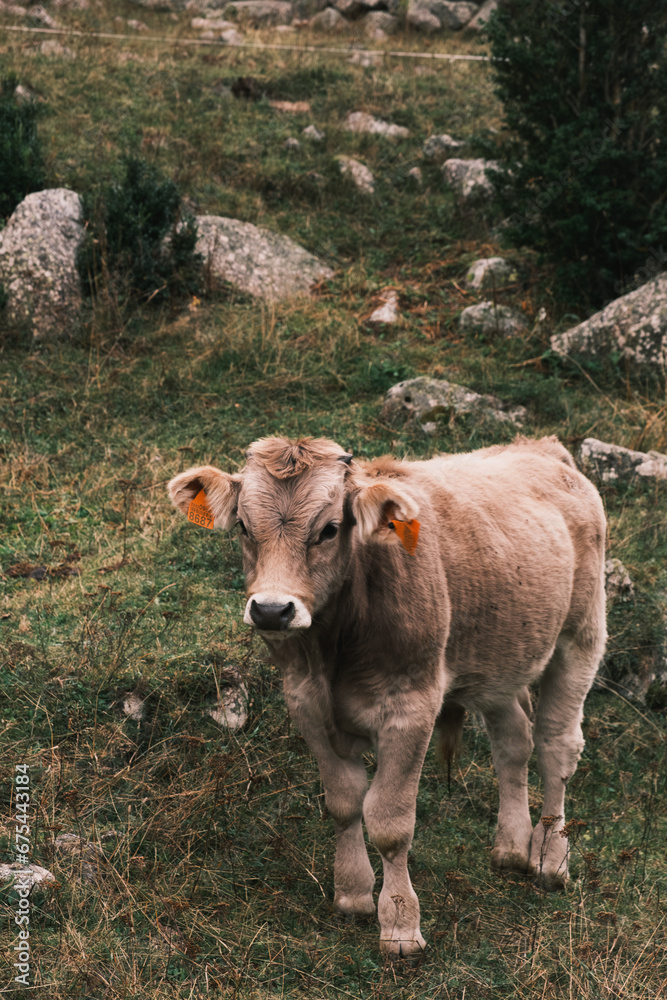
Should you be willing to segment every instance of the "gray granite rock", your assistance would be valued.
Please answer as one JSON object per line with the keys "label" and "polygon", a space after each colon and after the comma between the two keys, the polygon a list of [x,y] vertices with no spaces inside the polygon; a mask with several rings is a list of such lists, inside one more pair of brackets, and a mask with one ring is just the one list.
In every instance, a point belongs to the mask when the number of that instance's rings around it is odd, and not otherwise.
{"label": "gray granite rock", "polygon": [[591,477],[606,483],[630,479],[636,476],[645,479],[653,479],[660,480],[667,479],[667,455],[654,451],[644,453],[588,437],[581,443],[578,457],[584,472]]}
{"label": "gray granite rock", "polygon": [[365,35],[376,40],[384,40],[379,36],[390,36],[396,33],[399,27],[399,19],[394,15],[386,11],[377,10],[368,12],[360,21],[360,25]]}
{"label": "gray granite rock", "polygon": [[350,30],[350,24],[343,15],[333,7],[329,7],[312,17],[309,22],[309,27],[313,30],[320,32],[335,33],[345,32]]}
{"label": "gray granite rock", "polygon": [[293,14],[293,4],[287,0],[233,0],[225,6],[225,17],[237,18],[239,23],[259,26],[266,25],[272,26],[290,24]]}
{"label": "gray granite rock", "polygon": [[463,310],[460,316],[460,327],[462,332],[480,334],[486,336],[495,335],[503,337],[519,336],[527,331],[527,327],[524,315],[519,311],[503,305],[495,304],[491,301],[486,301],[469,307]]}
{"label": "gray granite rock", "polygon": [[433,34],[438,32],[443,28],[438,18],[425,7],[411,5],[406,16],[406,22],[408,26],[424,34]]}
{"label": "gray granite rock", "polygon": [[203,256],[206,269],[213,283],[229,283],[234,287],[253,296],[270,300],[278,300],[307,294],[318,281],[332,276],[333,272],[324,262],[287,237],[234,219],[215,216],[198,216],[197,220],[198,232],[196,251]]}
{"label": "gray granite rock", "polygon": [[641,287],[614,301],[582,323],[561,334],[554,335],[551,339],[551,346],[554,351],[562,355],[604,356],[616,350],[634,367],[651,370],[664,375],[667,364],[667,272],[649,281]]}
{"label": "gray granite rock", "polygon": [[493,193],[493,187],[486,172],[496,166],[495,161],[490,161],[480,158],[471,159],[451,158],[445,161],[442,170],[443,178],[448,185],[452,187],[462,200],[472,203],[478,203],[488,200]]}
{"label": "gray granite rock", "polygon": [[422,150],[424,159],[431,162],[439,163],[443,163],[448,159],[455,157],[464,145],[464,143],[456,140],[447,133],[430,136],[425,142]]}
{"label": "gray granite rock", "polygon": [[473,291],[483,291],[501,287],[517,278],[516,272],[508,260],[500,257],[492,257],[478,260],[471,265],[466,275],[466,287]]}
{"label": "gray granite rock", "polygon": [[84,235],[81,200],[78,194],[67,189],[57,188],[30,194],[18,205],[0,234],[0,282],[4,287],[8,302],[4,310],[6,323],[27,328],[35,338],[69,332],[78,317],[81,301],[81,287],[75,260]]}
{"label": "gray granite rock", "polygon": [[508,405],[495,396],[479,394],[463,386],[426,376],[421,376],[414,379],[404,381],[390,388],[387,393],[381,416],[383,420],[409,419],[416,420],[428,434],[436,429],[435,418],[441,414],[476,414],[483,418],[489,418],[521,427],[528,417],[525,407]]}
{"label": "gray granite rock", "polygon": [[36,886],[44,887],[50,883],[55,883],[56,879],[50,871],[34,863],[9,862],[0,864],[0,883],[13,882],[15,886],[25,886],[32,889]]}
{"label": "gray granite rock", "polygon": [[375,184],[373,176],[368,167],[359,161],[351,157],[340,155],[335,159],[337,159],[341,173],[350,178],[361,193],[370,195],[374,194],[375,188]]}
{"label": "gray granite rock", "polygon": [[382,294],[382,305],[375,309],[368,320],[369,324],[375,326],[393,325],[399,320],[398,301],[398,295],[395,290],[391,289]]}
{"label": "gray granite rock", "polygon": [[378,119],[365,112],[350,112],[344,124],[345,130],[358,133],[375,134],[384,136],[388,138],[396,139],[409,137],[410,133],[407,128]]}
{"label": "gray granite rock", "polygon": [[406,22],[419,30],[424,30],[418,16],[425,11],[438,22],[438,30],[461,30],[473,17],[477,13],[478,4],[469,2],[450,2],[450,0],[409,0]]}

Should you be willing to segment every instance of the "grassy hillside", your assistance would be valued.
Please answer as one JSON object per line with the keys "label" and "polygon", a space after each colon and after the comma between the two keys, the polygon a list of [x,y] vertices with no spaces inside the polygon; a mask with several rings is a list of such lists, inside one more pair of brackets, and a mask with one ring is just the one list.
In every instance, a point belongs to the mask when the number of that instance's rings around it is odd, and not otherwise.
{"label": "grassy hillside", "polygon": [[[456,316],[477,298],[463,289],[467,264],[502,250],[493,233],[494,218],[464,212],[420,153],[424,139],[443,130],[465,140],[502,123],[486,65],[391,58],[367,69],[328,53],[186,47],[189,21],[112,3],[58,18],[79,28],[119,31],[113,16],[143,17],[153,35],[172,35],[174,43],[61,39],[77,56],[67,61],[35,52],[39,40],[0,30],[0,72],[12,70],[44,100],[43,139],[51,185],[85,190],[120,173],[122,154],[141,154],[176,179],[197,212],[233,216],[289,234],[336,268],[313,298],[270,307],[236,294],[132,311],[113,299],[86,305],[81,327],[45,344],[4,330],[0,360],[0,566],[3,572],[0,605],[0,861],[13,858],[14,828],[11,795],[15,764],[29,764],[32,793],[32,858],[55,873],[58,884],[31,898],[32,983],[60,998],[272,997],[613,998],[649,1000],[666,995],[665,707],[644,708],[600,691],[587,701],[584,757],[568,791],[573,878],[565,893],[545,894],[518,877],[499,879],[488,870],[498,794],[485,733],[470,719],[450,790],[431,755],[421,783],[411,870],[430,947],[417,967],[387,966],[378,955],[376,922],[348,923],[332,911],[333,832],[314,761],[287,716],[276,671],[242,622],[243,583],[236,540],[187,525],[166,502],[165,483],[193,462],[237,469],[251,440],[270,433],[327,435],[362,458],[388,452],[417,457],[511,440],[510,430],[467,417],[444,416],[430,438],[417,427],[384,425],[380,417],[383,394],[397,380],[424,372],[528,406],[530,434],[556,433],[573,451],[584,436],[667,452],[664,386],[643,384],[622,370],[565,365],[548,354],[549,334],[574,322],[571,304],[552,300],[548,269],[514,251],[520,278],[497,297],[524,310],[531,332],[520,340],[462,337]],[[664,611],[667,504],[664,485],[606,486],[602,491],[609,518],[609,551],[630,569],[637,597],[611,611],[609,654],[619,665],[639,667],[659,657]],[[230,735],[206,714],[232,671],[239,671],[251,692],[246,728]],[[410,128],[411,138],[397,143],[345,133],[341,125],[349,110],[365,110]],[[1,890],[0,981],[6,991],[13,980],[16,893]],[[377,194],[368,200],[340,178],[333,156],[358,155],[376,174]],[[384,333],[371,330],[366,321],[387,286],[398,291],[402,322]],[[406,49],[481,51],[474,40],[400,40]],[[327,133],[325,143],[287,152],[282,143],[312,122]],[[99,853],[54,852],[55,838],[66,832],[99,846]],[[255,102],[231,96],[229,86],[239,76],[254,76],[264,96]],[[293,115],[271,109],[269,98],[311,101],[311,114]],[[121,709],[129,691],[145,699],[145,717],[137,723]],[[258,40],[324,44],[318,38],[256,34]],[[413,187],[406,174],[416,164],[424,169],[424,187]],[[532,775],[531,805],[539,806],[539,783]]]}

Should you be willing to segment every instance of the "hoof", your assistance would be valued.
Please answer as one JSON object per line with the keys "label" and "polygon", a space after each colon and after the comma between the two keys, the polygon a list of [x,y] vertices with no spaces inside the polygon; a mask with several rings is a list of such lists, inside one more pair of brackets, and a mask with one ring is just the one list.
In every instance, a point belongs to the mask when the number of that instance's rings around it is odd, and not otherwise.
{"label": "hoof", "polygon": [[535,883],[541,888],[548,891],[560,891],[564,889],[569,879],[567,870],[563,871],[561,870],[553,872],[549,872],[543,868],[540,872],[532,864],[529,873],[532,877]]}
{"label": "hoof", "polygon": [[383,954],[391,961],[411,960],[413,961],[419,959],[424,953],[426,949],[426,943],[421,934],[416,938],[410,939],[380,939],[380,948]]}
{"label": "hoof", "polygon": [[374,916],[376,911],[375,905],[372,894],[354,896],[350,894],[336,894],[334,900],[334,908],[346,916]]}
{"label": "hoof", "polygon": [[518,852],[507,852],[496,849],[491,852],[491,868],[498,873],[512,873],[525,875],[529,870],[529,862],[527,857],[522,855]]}

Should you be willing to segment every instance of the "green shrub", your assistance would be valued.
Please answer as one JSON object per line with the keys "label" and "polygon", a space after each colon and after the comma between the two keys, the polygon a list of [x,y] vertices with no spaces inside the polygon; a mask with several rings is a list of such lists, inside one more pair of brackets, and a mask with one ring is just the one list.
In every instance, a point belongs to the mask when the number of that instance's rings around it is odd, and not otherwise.
{"label": "green shrub", "polygon": [[495,182],[502,209],[510,214],[508,234],[512,242],[536,248],[555,264],[560,293],[596,304],[637,286],[636,271],[647,277],[664,266],[662,243],[667,237],[667,200],[665,196],[667,156],[667,4],[648,0],[508,0],[489,23],[496,91],[503,104],[508,136],[500,148],[501,173]]}
{"label": "green shrub", "polygon": [[200,291],[202,279],[202,257],[196,253],[197,229],[195,218],[182,211],[180,193],[174,181],[163,178],[155,167],[140,159],[130,157],[125,160],[125,171],[123,179],[101,187],[84,197],[84,209],[88,230],[79,259],[79,266],[85,284],[91,294],[98,293],[102,286],[122,302],[132,299],[147,301],[178,297]]}
{"label": "green shrub", "polygon": [[7,218],[27,194],[45,188],[46,175],[36,123],[39,113],[38,105],[30,101],[19,102],[15,95],[18,79],[14,74],[2,79],[0,86],[0,218]]}

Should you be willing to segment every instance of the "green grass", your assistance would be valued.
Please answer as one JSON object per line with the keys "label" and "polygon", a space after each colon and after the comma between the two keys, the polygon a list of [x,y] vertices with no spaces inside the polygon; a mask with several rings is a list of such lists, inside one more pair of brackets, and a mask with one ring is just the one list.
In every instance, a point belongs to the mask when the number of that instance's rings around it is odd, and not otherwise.
{"label": "green grass", "polygon": [[[377,924],[345,922],[332,911],[333,832],[314,761],[286,714],[277,673],[240,619],[244,600],[238,548],[233,538],[189,527],[166,502],[166,482],[193,462],[237,469],[251,440],[272,433],[328,435],[362,458],[390,451],[415,457],[510,441],[508,429],[465,417],[443,420],[429,439],[417,427],[386,425],[379,416],[387,387],[414,374],[435,374],[529,407],[528,434],[557,433],[573,450],[585,435],[645,449],[667,450],[663,387],[638,383],[613,365],[597,370],[559,363],[548,354],[548,336],[571,309],[550,296],[549,275],[520,253],[521,282],[500,295],[533,318],[544,305],[550,322],[521,341],[460,337],[456,317],[474,298],[461,289],[468,262],[500,249],[488,234],[493,218],[465,217],[440,184],[438,168],[424,168],[425,188],[410,189],[404,179],[431,131],[470,137],[500,120],[484,66],[438,65],[434,75],[419,74],[413,61],[364,70],[336,57],[132,44],[142,62],[120,62],[117,47],[66,39],[79,56],[67,64],[30,53],[28,40],[0,33],[0,70],[13,69],[48,100],[42,125],[51,184],[85,189],[118,171],[121,154],[136,151],[154,160],[200,211],[232,215],[288,233],[332,263],[337,273],[312,299],[268,307],[233,294],[172,309],[123,311],[114,302],[90,304],[72,337],[44,344],[3,330],[0,375],[0,630],[0,861],[12,857],[11,783],[16,762],[31,765],[33,859],[54,871],[58,885],[32,898],[33,982],[59,1000],[66,997],[383,997],[653,998],[665,996],[665,899],[667,895],[664,704],[645,709],[616,695],[594,693],[586,705],[586,751],[569,790],[573,881],[562,894],[542,894],[528,880],[491,876],[488,860],[498,803],[486,734],[469,719],[450,794],[431,754],[423,771],[411,868],[430,948],[416,967],[386,966],[379,956]],[[637,597],[611,610],[609,654],[616,669],[651,670],[662,654],[667,576],[665,486],[604,486],[610,549],[630,569]],[[246,680],[251,698],[248,724],[235,735],[220,729],[206,713],[231,667]],[[361,108],[409,126],[414,137],[397,145],[348,135],[341,128],[346,112]],[[337,151],[360,155],[378,176],[378,195],[368,203],[341,181],[331,161]],[[372,332],[365,321],[388,284],[398,290],[403,320],[396,331]],[[2,988],[12,980],[15,896],[4,888],[0,944]],[[54,852],[54,840],[65,831],[101,847],[94,882],[79,855]],[[137,7],[108,6],[58,16],[80,26],[113,29],[113,12],[137,17]],[[266,80],[267,98],[255,103],[224,97],[225,82],[240,74]],[[281,143],[312,120],[327,132],[326,144],[288,154]],[[268,97],[311,100],[313,116],[294,119],[269,108]],[[186,34],[187,23],[141,12],[154,33]],[[121,711],[129,691],[147,699],[139,725]],[[477,51],[478,44],[455,38],[428,44]],[[531,807],[539,806],[539,784],[532,774]]]}

